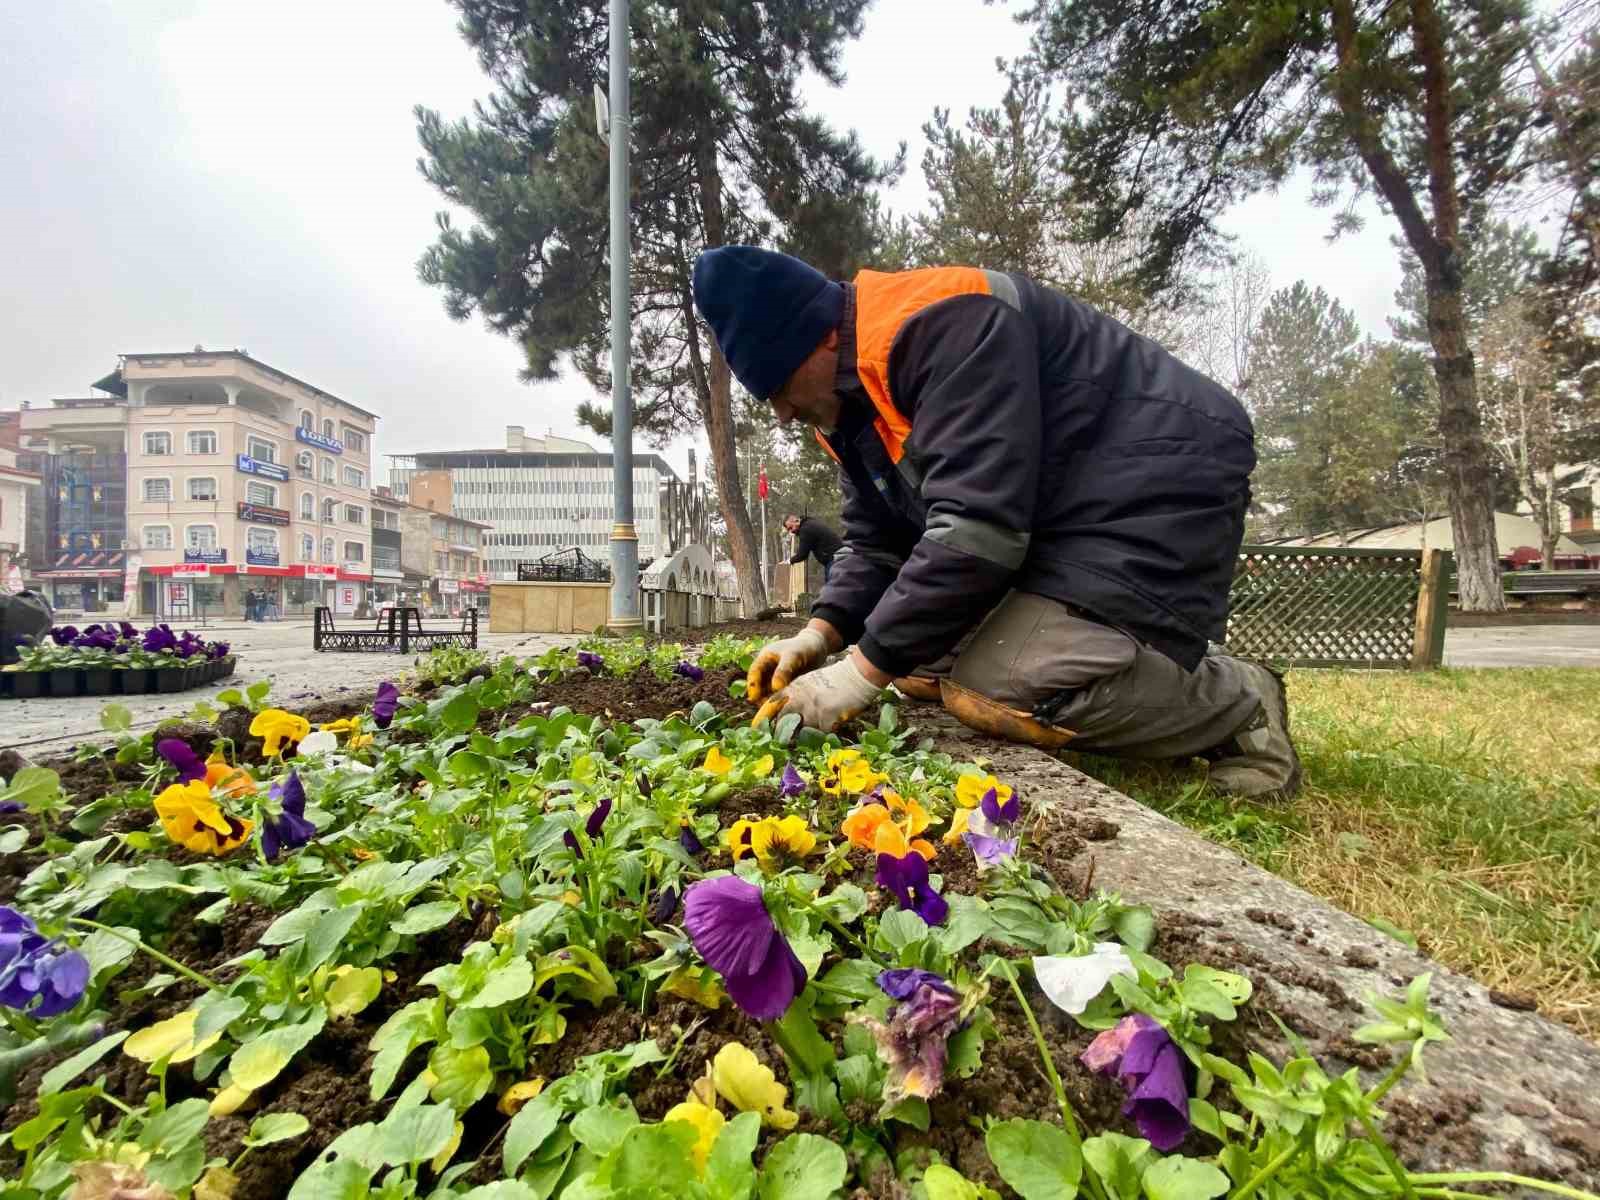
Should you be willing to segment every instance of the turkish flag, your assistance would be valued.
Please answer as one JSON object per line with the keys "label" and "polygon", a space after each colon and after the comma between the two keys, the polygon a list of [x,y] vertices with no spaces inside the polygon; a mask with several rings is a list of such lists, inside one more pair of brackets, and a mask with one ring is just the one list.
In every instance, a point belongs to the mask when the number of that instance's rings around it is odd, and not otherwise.
{"label": "turkish flag", "polygon": [[768,497],[769,490],[768,479],[764,463],[759,474],[758,493],[759,497],[764,500]]}

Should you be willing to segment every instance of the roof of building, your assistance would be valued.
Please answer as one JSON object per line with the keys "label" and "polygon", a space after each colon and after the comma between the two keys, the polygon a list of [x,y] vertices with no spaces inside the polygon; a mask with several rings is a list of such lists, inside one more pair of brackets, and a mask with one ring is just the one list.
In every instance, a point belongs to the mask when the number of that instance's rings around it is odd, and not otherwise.
{"label": "roof of building", "polygon": [[[242,349],[213,351],[197,350],[178,352],[143,352],[121,354],[121,360],[137,359],[141,361],[175,359],[216,358],[234,358],[247,363],[268,374],[305,388],[362,415],[378,420],[380,416],[336,395],[256,359]],[[126,398],[127,388],[123,376],[123,367],[121,361],[115,370],[89,386]]]}
{"label": "roof of building", "polygon": [[[407,469],[406,465],[396,460],[410,460],[414,467],[421,470],[483,467],[544,468],[583,466],[611,466],[613,456],[608,450],[585,453],[556,453],[517,451],[498,449],[470,449],[463,450],[424,451],[405,454],[388,454],[392,469]],[[635,453],[633,459],[635,466],[651,465],[660,473],[676,479],[678,474],[661,455]]]}

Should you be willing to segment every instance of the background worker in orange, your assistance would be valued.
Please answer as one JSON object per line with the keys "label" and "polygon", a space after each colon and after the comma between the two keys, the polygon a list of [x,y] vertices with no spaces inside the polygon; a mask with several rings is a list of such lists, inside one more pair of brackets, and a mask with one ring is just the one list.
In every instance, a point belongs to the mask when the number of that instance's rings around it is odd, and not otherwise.
{"label": "background worker in orange", "polygon": [[961,266],[895,273],[863,271],[850,283],[834,282],[789,255],[736,245],[703,252],[694,271],[694,298],[737,379],[783,422],[805,420],[841,467],[844,540],[806,630],[763,649],[750,670],[749,691],[767,717],[786,710],[825,730],[859,713],[896,677],[937,679],[945,704],[968,724],[1001,736],[1133,758],[1209,757],[1213,784],[1242,795],[1293,795],[1300,779],[1281,678],[1260,665],[1207,651],[1222,636],[1255,459],[1250,419],[1228,391],[1102,313],[1023,277]]}

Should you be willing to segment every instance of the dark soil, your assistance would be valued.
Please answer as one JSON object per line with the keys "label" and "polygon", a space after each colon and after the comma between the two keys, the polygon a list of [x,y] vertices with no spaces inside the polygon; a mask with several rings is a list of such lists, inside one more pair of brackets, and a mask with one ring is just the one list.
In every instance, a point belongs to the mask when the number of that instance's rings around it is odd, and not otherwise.
{"label": "dark soil", "polygon": [[764,620],[741,619],[697,628],[672,629],[653,641],[691,645],[698,645],[724,635],[740,638],[770,638],[775,640],[791,636],[807,623],[804,616],[783,616],[774,619]]}
{"label": "dark soil", "polygon": [[699,701],[707,701],[727,716],[751,718],[755,712],[743,697],[730,697],[729,686],[743,674],[735,668],[707,672],[700,683],[677,677],[663,682],[645,669],[626,677],[592,675],[580,670],[560,680],[538,686],[532,698],[534,702],[568,706],[574,710],[621,720],[664,719],[675,713],[686,715]]}

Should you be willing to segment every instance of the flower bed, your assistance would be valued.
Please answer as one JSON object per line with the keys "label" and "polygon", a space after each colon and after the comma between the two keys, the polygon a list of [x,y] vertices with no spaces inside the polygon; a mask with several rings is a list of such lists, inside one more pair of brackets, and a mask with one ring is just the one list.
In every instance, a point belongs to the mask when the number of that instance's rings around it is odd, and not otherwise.
{"label": "flower bed", "polygon": [[227,643],[206,641],[190,631],[175,634],[167,624],[157,624],[143,631],[126,622],[91,625],[81,631],[69,625],[50,629],[47,640],[21,649],[18,663],[0,669],[0,698],[15,698],[129,695],[187,690],[232,674],[236,663]]}
{"label": "flower bed", "polygon": [[888,706],[847,745],[782,722],[753,729],[706,698],[672,717],[625,720],[572,712],[557,701],[607,679],[617,703],[645,704],[665,686],[714,686],[739,719],[731,663],[694,681],[661,659],[670,685],[613,645],[583,667],[553,655],[534,673],[508,660],[471,682],[404,699],[385,686],[369,707],[321,722],[271,707],[119,742],[115,757],[139,779],[76,805],[47,769],[15,768],[0,801],[17,809],[0,851],[40,855],[0,914],[0,1098],[9,1102],[0,1170],[33,1195],[318,1196],[867,1198],[1328,1196],[1453,1195],[1448,1177],[1408,1174],[1381,1136],[1381,1099],[1443,1033],[1421,978],[1378,1006],[1360,1035],[1380,1070],[1372,1082],[1324,1071],[1306,1057],[1276,1066],[1241,1049],[1253,991],[1243,974],[1179,960],[1149,910],[1091,890],[1065,821],[983,768],[922,741]]}

